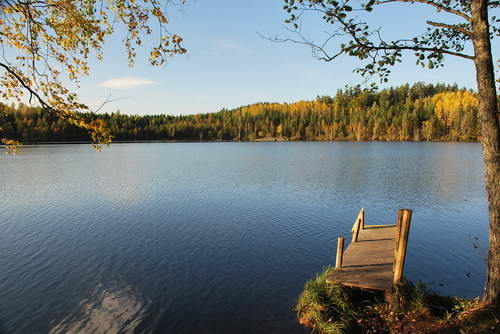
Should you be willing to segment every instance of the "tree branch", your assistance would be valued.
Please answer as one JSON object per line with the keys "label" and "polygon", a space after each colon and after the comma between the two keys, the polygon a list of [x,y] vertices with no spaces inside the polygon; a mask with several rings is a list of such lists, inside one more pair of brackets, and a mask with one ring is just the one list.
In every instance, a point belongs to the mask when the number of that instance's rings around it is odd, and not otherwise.
{"label": "tree branch", "polygon": [[65,113],[52,107],[35,91],[13,70],[9,66],[5,64],[0,62],[0,67],[2,67],[10,74],[15,77],[24,88],[29,92],[31,97],[34,95],[40,104],[46,111],[51,112],[56,114],[62,118],[71,119],[76,121],[81,120],[75,116],[71,114]]}
{"label": "tree branch", "polygon": [[378,1],[374,2],[375,5],[389,3],[397,2],[412,3],[416,3],[414,2],[430,5],[438,9],[461,17],[468,21],[471,21],[471,17],[461,11],[450,8],[437,3],[431,0],[381,0],[383,1]]}
{"label": "tree branch", "polygon": [[111,94],[108,94],[108,97],[94,110],[91,112],[95,113],[99,112],[104,106],[110,103],[112,103],[120,100],[129,99],[133,99],[130,97],[121,97],[113,99],[111,99]]}
{"label": "tree branch", "polygon": [[450,25],[448,24],[431,21],[426,21],[427,24],[437,27],[444,28],[460,32],[471,38],[472,38],[472,33],[466,29],[460,27],[455,25]]}
{"label": "tree branch", "polygon": [[[411,46],[403,45],[397,45],[398,41],[392,42],[392,46],[390,46],[386,43],[382,41],[382,44],[376,45],[371,44],[361,41],[353,27],[344,21],[340,16],[336,16],[336,18],[340,24],[344,27],[344,31],[346,31],[354,40],[358,45],[365,49],[369,51],[384,50],[407,50],[428,52],[432,52],[440,54],[446,54],[460,57],[471,60],[475,60],[475,57],[457,52],[452,51],[439,48],[435,47],[423,47],[415,45]],[[389,1],[397,1],[410,2],[410,0],[386,0]]]}
{"label": "tree branch", "polygon": [[475,60],[475,57],[457,52],[447,50],[438,48],[425,47],[415,46],[403,46],[405,45],[400,46],[396,45],[390,46],[383,45],[381,46],[369,45],[362,42],[355,36],[352,36],[359,45],[364,48],[368,50],[406,50],[419,51],[430,52],[441,53],[460,57],[471,60]]}
{"label": "tree branch", "polygon": [[347,51],[352,49],[355,47],[346,47],[345,49],[338,51],[335,55],[331,56],[325,51],[325,47],[331,39],[342,34],[337,33],[333,33],[325,40],[321,46],[315,44],[311,41],[307,40],[299,31],[294,32],[299,36],[301,40],[298,40],[290,38],[286,38],[284,39],[275,37],[273,38],[265,36],[258,32],[257,33],[260,37],[268,40],[272,42],[283,43],[289,42],[297,44],[307,45],[313,49],[313,56],[316,56],[315,51],[318,51],[324,55],[322,56],[318,56],[317,59],[326,61],[330,61],[338,57],[343,54]]}
{"label": "tree branch", "polygon": [[[13,70],[7,65],[1,62],[0,63],[0,67],[2,67],[10,74],[16,78],[25,89],[29,92],[30,96],[30,104],[33,96],[37,99],[40,104],[46,111],[54,113],[63,118],[75,120],[82,120],[75,116],[70,113],[65,113],[52,107],[33,89]],[[104,106],[110,103],[125,99],[130,99],[130,97],[120,97],[115,99],[111,99],[111,94],[109,94],[107,98],[100,104],[98,108],[89,112],[92,114],[99,112]]]}

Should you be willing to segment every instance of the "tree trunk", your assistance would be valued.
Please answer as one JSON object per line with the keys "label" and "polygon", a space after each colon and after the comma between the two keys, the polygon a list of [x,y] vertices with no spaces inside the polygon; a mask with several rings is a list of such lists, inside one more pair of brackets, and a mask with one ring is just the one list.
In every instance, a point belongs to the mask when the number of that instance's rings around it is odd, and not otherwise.
{"label": "tree trunk", "polygon": [[494,73],[489,33],[488,10],[488,0],[472,0],[472,17],[471,26],[473,35],[472,37],[475,55],[476,76],[479,95],[479,114],[482,132],[482,144],[485,168],[485,177],[489,208],[489,243],[487,277],[484,296],[486,303],[500,305],[500,131]]}

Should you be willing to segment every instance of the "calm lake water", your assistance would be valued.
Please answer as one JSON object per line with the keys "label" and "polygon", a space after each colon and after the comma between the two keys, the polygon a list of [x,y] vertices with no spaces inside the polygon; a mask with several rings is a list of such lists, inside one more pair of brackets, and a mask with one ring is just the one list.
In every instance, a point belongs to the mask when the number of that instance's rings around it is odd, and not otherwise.
{"label": "calm lake water", "polygon": [[86,145],[24,147],[20,156],[0,156],[0,333],[90,333],[97,328],[110,333],[308,333],[296,323],[294,304],[305,283],[326,265],[334,263],[337,236],[349,232],[360,208],[365,207],[367,224],[395,224],[397,208],[410,208],[414,211],[405,273],[411,280],[421,280],[440,293],[465,296],[481,295],[484,282],[487,247],[487,203],[484,188],[481,146],[470,143],[208,143],[116,144],[98,154]]}

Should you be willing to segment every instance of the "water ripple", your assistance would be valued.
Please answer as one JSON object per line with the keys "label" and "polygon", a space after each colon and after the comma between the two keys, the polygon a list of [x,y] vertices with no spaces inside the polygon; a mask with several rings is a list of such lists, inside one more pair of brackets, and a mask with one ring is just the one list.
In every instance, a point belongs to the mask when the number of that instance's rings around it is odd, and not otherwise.
{"label": "water ripple", "polygon": [[0,186],[0,327],[7,334],[102,332],[117,333],[304,333],[296,322],[293,306],[306,280],[334,260],[337,236],[349,232],[359,209],[364,206],[368,224],[395,223],[397,208],[408,207],[414,210],[406,273],[408,277],[425,281],[441,293],[471,296],[480,294],[484,278],[484,251],[487,244],[487,211],[480,146],[476,144],[425,143],[183,143],[179,144],[138,144],[114,145],[100,155],[84,146],[53,146],[27,147],[19,158],[0,156],[0,165],[8,177]]}

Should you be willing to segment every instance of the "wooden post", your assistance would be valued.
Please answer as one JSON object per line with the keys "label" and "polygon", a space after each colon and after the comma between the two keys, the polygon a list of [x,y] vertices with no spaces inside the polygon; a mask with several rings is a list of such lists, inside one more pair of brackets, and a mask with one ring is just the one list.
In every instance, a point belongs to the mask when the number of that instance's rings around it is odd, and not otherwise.
{"label": "wooden post", "polygon": [[396,261],[398,253],[399,244],[401,231],[401,227],[403,214],[403,210],[401,208],[397,213],[396,233],[395,236],[395,247],[394,251],[393,268],[393,272],[395,271],[396,265]]}
{"label": "wooden post", "polygon": [[357,242],[358,240],[359,233],[361,224],[359,217],[356,221],[353,235],[352,240],[352,242]]}
{"label": "wooden post", "polygon": [[338,240],[337,251],[336,260],[336,264],[335,268],[337,269],[341,269],[342,267],[343,257],[344,239],[343,237],[339,237]]}
{"label": "wooden post", "polygon": [[356,217],[355,222],[351,230],[352,232],[353,234],[357,228],[358,220],[362,219],[362,225],[361,229],[364,229],[364,210],[365,209],[361,208],[359,213],[358,214],[357,219]]}
{"label": "wooden post", "polygon": [[401,226],[395,264],[393,284],[399,284],[403,276],[404,267],[410,227],[412,211],[408,209],[404,209],[402,210]]}
{"label": "wooden post", "polygon": [[365,212],[363,208],[361,208],[360,212],[359,216],[360,214],[361,224],[361,229],[362,231],[365,227]]}

